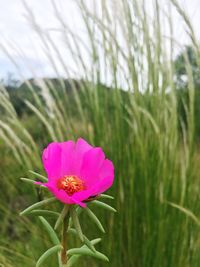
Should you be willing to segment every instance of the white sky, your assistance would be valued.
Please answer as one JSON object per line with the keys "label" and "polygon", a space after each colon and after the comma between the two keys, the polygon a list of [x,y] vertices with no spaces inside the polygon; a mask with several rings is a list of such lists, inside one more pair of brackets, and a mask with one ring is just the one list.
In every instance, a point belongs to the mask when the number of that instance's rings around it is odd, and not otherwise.
{"label": "white sky", "polygon": [[[13,73],[17,78],[21,72],[21,78],[34,76],[55,76],[55,71],[51,68],[42,48],[41,42],[37,34],[32,28],[30,24],[30,17],[21,0],[0,0],[0,78],[5,77],[8,72]],[[52,5],[51,0],[27,0],[28,5],[33,13],[34,13],[38,24],[40,25],[45,29],[52,29],[59,28],[59,24],[55,17]],[[75,32],[84,38],[84,34],[82,26],[82,22],[80,14],[75,4],[76,0],[56,0],[57,5],[58,5],[67,24]],[[200,26],[200,0],[178,0],[189,14],[199,38]],[[175,11],[174,14],[175,28],[174,28],[176,39],[182,44],[188,43],[186,35],[183,30],[183,26],[178,15]],[[60,35],[58,33],[53,36],[57,42],[58,48],[61,52],[63,57],[67,61],[68,65],[74,68],[73,61],[69,53],[64,45]],[[14,62],[11,62],[3,47],[5,47]],[[88,4],[91,5],[99,0],[87,0]],[[59,73],[64,74],[63,68],[58,69]],[[16,62],[18,69],[14,66]]]}

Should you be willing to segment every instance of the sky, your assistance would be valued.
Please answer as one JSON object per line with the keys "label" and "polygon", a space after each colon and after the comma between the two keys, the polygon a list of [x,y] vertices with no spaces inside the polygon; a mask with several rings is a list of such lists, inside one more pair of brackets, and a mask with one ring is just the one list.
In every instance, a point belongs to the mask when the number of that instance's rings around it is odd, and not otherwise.
{"label": "sky", "polygon": [[[0,78],[6,77],[11,72],[16,78],[23,79],[28,77],[37,76],[41,77],[48,76],[56,76],[55,70],[52,68],[47,55],[40,38],[33,27],[31,20],[31,15],[22,0],[0,0]],[[54,9],[51,0],[27,0],[26,2],[29,8],[35,17],[37,24],[41,26],[43,30],[50,30],[53,34],[52,36],[60,52],[72,71],[71,73],[78,72],[77,68],[74,64],[72,57],[65,47],[61,33],[57,30],[61,26],[56,18]],[[76,0],[56,0],[56,3],[59,9],[60,15],[64,18],[65,22],[73,32],[78,33],[84,39],[84,35],[83,22],[79,11],[76,4]],[[200,0],[180,0],[181,5],[188,13],[197,33],[199,32],[200,18]],[[188,40],[183,28],[180,18],[176,12],[173,12],[174,20],[174,30],[177,40],[182,44],[186,44]],[[93,6],[99,0],[85,0],[89,6]],[[65,75],[64,69],[58,65],[58,73],[61,75]],[[55,59],[56,62],[56,55],[54,55]]]}

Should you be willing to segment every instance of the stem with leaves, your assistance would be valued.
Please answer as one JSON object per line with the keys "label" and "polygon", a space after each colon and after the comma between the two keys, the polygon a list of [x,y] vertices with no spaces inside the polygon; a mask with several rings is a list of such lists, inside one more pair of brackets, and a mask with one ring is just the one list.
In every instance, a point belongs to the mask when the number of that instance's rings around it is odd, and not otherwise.
{"label": "stem with leaves", "polygon": [[[91,240],[83,233],[79,219],[79,218],[84,212],[88,217],[99,229],[103,233],[105,233],[104,227],[102,225],[100,221],[93,211],[89,207],[103,208],[109,211],[113,212],[117,211],[113,207],[101,201],[103,199],[113,199],[111,196],[102,194],[103,195],[98,196],[99,201],[96,197],[86,200],[87,206],[86,208],[82,208],[76,205],[67,205],[65,204],[61,212],[51,210],[43,209],[41,208],[58,201],[54,197],[45,199],[34,204],[26,209],[19,214],[22,216],[26,215],[33,216],[39,216],[39,218],[49,236],[50,239],[53,244],[53,247],[48,248],[41,256],[36,263],[36,267],[42,267],[43,262],[53,254],[57,254],[59,267],[71,267],[75,266],[80,257],[85,256],[90,256],[94,258],[108,262],[108,257],[96,250],[95,245],[101,241],[101,238],[98,238]],[[68,235],[72,235],[71,234],[82,242],[82,246],[78,248],[74,248],[68,249]],[[43,216],[48,217],[55,218],[55,224],[54,229],[51,225]],[[23,178],[22,181],[30,185],[34,185],[35,181],[27,178]],[[62,227],[61,234],[61,239],[59,239],[59,235],[55,232]],[[38,175],[39,179],[44,179],[44,177]]]}

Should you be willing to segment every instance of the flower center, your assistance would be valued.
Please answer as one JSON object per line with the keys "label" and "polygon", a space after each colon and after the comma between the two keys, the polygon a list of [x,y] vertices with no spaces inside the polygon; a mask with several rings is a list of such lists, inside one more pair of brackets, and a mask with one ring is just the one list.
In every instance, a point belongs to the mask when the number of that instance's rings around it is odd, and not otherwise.
{"label": "flower center", "polygon": [[58,189],[62,189],[70,196],[71,196],[75,193],[86,189],[84,182],[76,176],[74,175],[68,175],[58,180],[57,185]]}

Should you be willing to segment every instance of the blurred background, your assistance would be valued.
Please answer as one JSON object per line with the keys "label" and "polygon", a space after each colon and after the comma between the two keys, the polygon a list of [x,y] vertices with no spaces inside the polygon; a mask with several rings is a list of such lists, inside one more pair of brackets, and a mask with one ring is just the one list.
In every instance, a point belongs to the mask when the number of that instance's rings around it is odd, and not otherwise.
{"label": "blurred background", "polygon": [[[23,182],[18,178],[25,177],[36,178],[27,171],[32,170],[45,175],[41,161],[42,150],[50,142],[71,139],[75,140],[81,136],[93,145],[102,147],[107,155],[115,164],[115,183],[108,193],[114,196],[114,200],[108,202],[118,210],[115,215],[103,210],[95,210],[101,219],[107,233],[97,248],[110,258],[109,264],[83,257],[76,266],[106,267],[200,267],[200,187],[199,183],[200,171],[200,152],[199,148],[200,132],[200,45],[199,41],[200,5],[199,0],[67,0],[32,0],[26,1],[16,0],[0,1],[0,155],[0,267],[32,267],[43,252],[53,245],[36,216],[19,217],[19,212],[29,205],[50,195]],[[83,227],[91,239],[99,237],[99,233],[95,226],[83,218]],[[56,257],[48,260],[43,266],[56,267]],[[72,239],[70,245],[79,245]],[[54,223],[55,219],[50,217],[50,223]]]}

